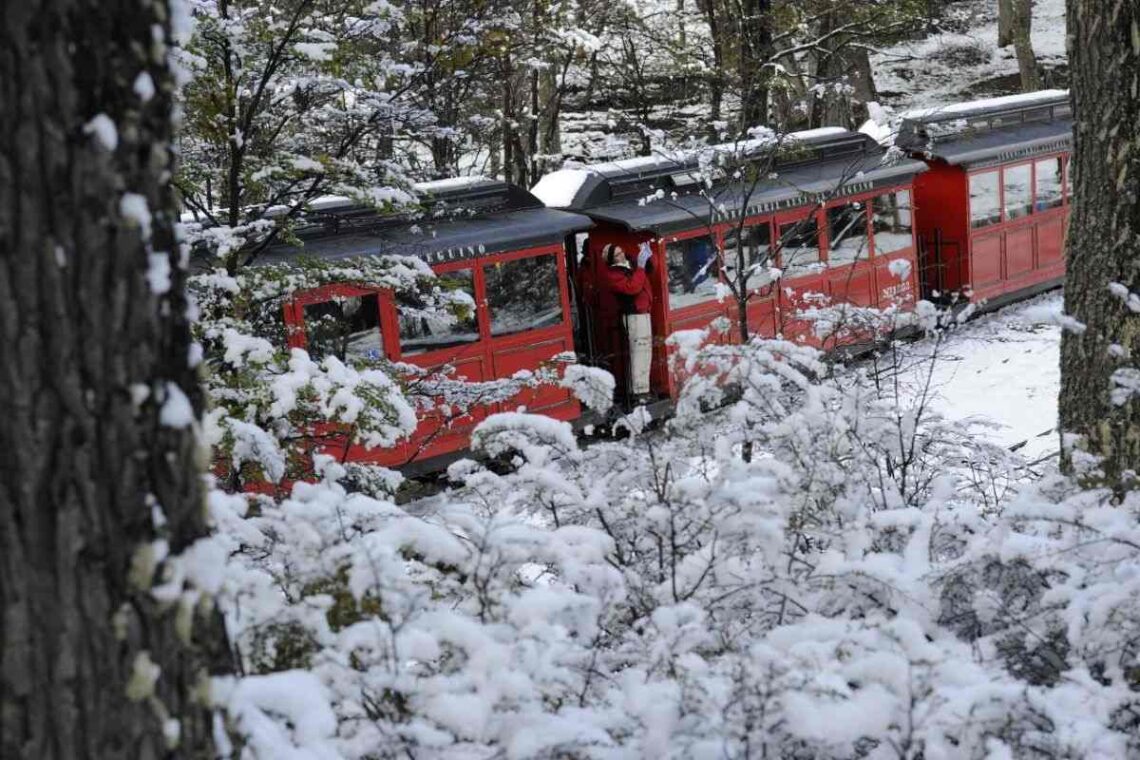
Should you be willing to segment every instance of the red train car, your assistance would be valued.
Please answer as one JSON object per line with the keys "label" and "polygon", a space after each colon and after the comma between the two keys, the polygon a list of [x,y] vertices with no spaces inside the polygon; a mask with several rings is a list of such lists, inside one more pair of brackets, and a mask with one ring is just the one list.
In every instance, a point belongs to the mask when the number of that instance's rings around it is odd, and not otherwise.
{"label": "red train car", "polygon": [[[299,294],[284,310],[291,346],[305,348],[317,358],[335,350],[342,358],[381,357],[429,369],[454,366],[456,378],[477,382],[510,377],[522,370],[535,370],[555,357],[575,351],[566,251],[567,240],[593,226],[586,216],[547,208],[526,190],[501,182],[478,178],[424,183],[416,189],[429,210],[420,220],[393,219],[349,203],[325,203],[300,233],[304,249],[282,245],[271,249],[259,263],[269,265],[300,255],[331,259],[383,254],[416,256],[428,263],[449,287],[464,290],[477,305],[469,320],[434,326],[392,292],[342,284],[325,286]],[[547,383],[500,402],[475,404],[472,415],[453,416],[441,411],[424,413],[413,437],[391,449],[352,447],[346,458],[414,471],[436,470],[467,447],[471,428],[486,414],[520,408],[569,421],[581,414],[577,400],[566,389]],[[330,322],[335,324],[336,343],[325,339]],[[442,214],[447,207],[462,212],[455,215]]]}
{"label": "red train car", "polygon": [[[730,157],[730,173],[748,174],[749,163],[766,173],[756,182],[725,177],[708,186],[698,154],[640,158],[559,171],[543,178],[532,191],[549,205],[586,214],[596,223],[581,254],[581,311],[595,315],[604,248],[615,243],[632,253],[642,241],[650,241],[658,265],[649,272],[654,294],[652,320],[654,344],[651,384],[654,395],[666,399],[675,396],[678,384],[669,369],[665,339],[678,330],[707,327],[716,319],[738,320],[737,304],[722,285],[735,264],[736,236],[742,219],[749,267],[767,260],[777,271],[762,266],[749,275],[748,323],[752,334],[812,339],[809,329],[796,315],[804,304],[820,298],[866,306],[912,303],[917,296],[917,267],[911,194],[914,177],[926,169],[922,162],[889,154],[867,135],[833,127],[793,134],[774,149],[771,142],[716,147]],[[612,340],[616,326],[595,322],[584,325],[580,338],[601,351],[620,342]],[[595,357],[621,377],[624,367],[623,357]],[[730,340],[739,332],[732,328],[724,334]]]}
{"label": "red train car", "polygon": [[1073,124],[1067,91],[1046,91],[903,113],[896,145],[928,163],[929,171],[918,176],[914,185],[916,219],[923,260],[922,276],[924,297],[935,299],[958,293],[974,302],[984,301],[991,308],[1062,284],[1064,273],[1064,245],[1070,205],[1069,159]]}

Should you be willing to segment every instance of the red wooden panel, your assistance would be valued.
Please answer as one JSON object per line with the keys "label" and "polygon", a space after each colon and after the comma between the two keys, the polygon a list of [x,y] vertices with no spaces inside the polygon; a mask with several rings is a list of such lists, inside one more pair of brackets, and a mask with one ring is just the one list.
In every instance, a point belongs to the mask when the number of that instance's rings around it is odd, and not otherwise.
{"label": "red wooden panel", "polygon": [[[497,378],[507,378],[521,370],[536,370],[542,364],[558,354],[567,351],[574,351],[571,339],[565,335],[558,335],[535,343],[522,343],[514,345],[496,347],[493,351],[493,375]],[[561,404],[574,404],[570,392],[558,386],[550,384],[544,384],[534,388],[527,388],[502,405],[503,411],[516,411],[521,405],[531,412]]]}
{"label": "red wooden panel", "polygon": [[870,262],[865,261],[850,265],[838,267],[829,270],[828,275],[830,297],[834,303],[850,303],[860,306],[872,306],[875,301],[873,266]]}
{"label": "red wooden panel", "polygon": [[781,281],[779,293],[779,316],[777,325],[778,331],[784,339],[807,345],[819,346],[819,342],[814,331],[814,323],[800,317],[800,312],[821,304],[820,296],[826,297],[827,286],[826,275],[812,275],[789,281]]}
{"label": "red wooden panel", "polygon": [[1017,279],[1034,269],[1033,234],[1033,226],[1024,226],[1019,228],[1009,229],[1005,234],[1006,279],[1012,280]]}
{"label": "red wooden panel", "polygon": [[774,294],[763,298],[755,297],[749,303],[747,309],[748,322],[750,334],[761,337],[770,338],[775,337],[777,330],[777,302]]}
{"label": "red wooden panel", "polygon": [[1037,226],[1037,267],[1044,269],[1064,264],[1064,219],[1063,215],[1055,215],[1048,218],[1040,220]]}
{"label": "red wooden panel", "polygon": [[978,235],[971,238],[970,251],[970,260],[971,286],[974,291],[982,290],[986,286],[999,282],[1002,278],[1001,263],[1001,233],[985,235]]}

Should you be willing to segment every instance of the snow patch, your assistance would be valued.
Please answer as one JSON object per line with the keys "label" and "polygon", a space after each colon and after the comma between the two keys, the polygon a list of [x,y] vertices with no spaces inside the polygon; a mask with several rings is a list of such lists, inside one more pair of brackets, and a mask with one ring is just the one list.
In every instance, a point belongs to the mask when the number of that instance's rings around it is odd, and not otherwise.
{"label": "snow patch", "polygon": [[106,114],[100,113],[91,119],[83,128],[84,133],[95,137],[98,143],[107,151],[114,151],[118,143],[118,134],[116,125]]}

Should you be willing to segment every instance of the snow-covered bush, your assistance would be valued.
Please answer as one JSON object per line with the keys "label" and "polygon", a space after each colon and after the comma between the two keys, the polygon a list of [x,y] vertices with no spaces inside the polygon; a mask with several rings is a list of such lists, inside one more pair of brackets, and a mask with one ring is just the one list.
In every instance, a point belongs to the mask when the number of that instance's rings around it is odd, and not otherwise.
{"label": "snow-covered bush", "polygon": [[[296,484],[287,499],[214,495],[217,553],[231,556],[221,599],[248,678],[216,684],[215,696],[256,757],[284,756],[284,746],[307,757],[706,758],[855,758],[1127,757],[1140,751],[1138,643],[1140,639],[1140,500],[1084,490],[1054,474],[1036,477],[1012,454],[983,440],[971,424],[948,421],[931,412],[929,379],[892,346],[853,368],[825,363],[817,351],[787,342],[755,340],[744,346],[703,345],[681,340],[679,359],[721,369],[721,375],[695,373],[682,392],[676,417],[658,430],[582,447],[566,423],[519,412],[490,416],[472,437],[476,453],[513,460],[508,471],[466,459],[449,468],[454,488],[406,507],[345,489],[346,467],[321,459],[318,482]],[[739,388],[727,407],[709,413],[708,404],[728,382]]]}

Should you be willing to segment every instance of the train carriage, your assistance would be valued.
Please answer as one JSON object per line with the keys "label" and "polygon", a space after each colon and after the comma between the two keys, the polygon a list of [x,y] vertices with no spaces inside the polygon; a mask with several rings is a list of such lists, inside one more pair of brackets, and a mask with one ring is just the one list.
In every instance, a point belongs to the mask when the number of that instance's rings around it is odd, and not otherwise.
{"label": "train carriage", "polygon": [[929,170],[916,179],[914,191],[919,237],[924,263],[922,274],[924,296],[938,300],[956,293],[974,302],[986,301],[991,308],[1062,284],[1064,273],[1064,240],[1068,222],[1071,185],[1069,171],[1073,123],[1067,91],[1046,91],[903,113],[896,145],[928,163]]}
{"label": "train carriage", "polygon": [[[505,378],[549,364],[553,358],[575,353],[566,242],[593,225],[586,216],[547,208],[527,191],[503,182],[476,178],[423,183],[416,188],[428,211],[419,219],[385,217],[346,201],[323,202],[299,233],[304,246],[277,245],[258,262],[267,266],[303,255],[331,260],[378,254],[415,256],[428,263],[448,288],[464,290],[476,305],[469,319],[430,322],[414,304],[386,289],[369,289],[350,284],[333,284],[298,293],[284,308],[290,347],[306,348],[316,358],[335,352],[342,358],[382,358],[431,370],[454,366],[454,378],[478,382]],[[418,429],[409,440],[391,449],[351,448],[346,458],[414,471],[437,469],[468,446],[471,428],[487,413],[520,408],[566,421],[580,416],[579,404],[568,391],[552,382],[524,388],[511,398],[493,403],[475,403],[468,414],[453,417],[445,410],[421,413]]]}
{"label": "train carriage", "polygon": [[[652,391],[662,399],[676,396],[678,382],[669,369],[665,338],[679,330],[708,327],[716,318],[740,319],[733,297],[725,297],[724,280],[734,272],[735,254],[722,258],[722,251],[737,251],[735,237],[742,228],[749,270],[747,316],[751,334],[814,340],[808,325],[796,317],[802,306],[823,299],[872,307],[912,303],[917,295],[917,267],[910,194],[914,176],[925,169],[923,162],[890,155],[869,136],[833,127],[792,134],[774,149],[771,141],[715,147],[736,163],[761,167],[766,176],[753,183],[726,177],[700,189],[709,172],[700,168],[698,154],[633,159],[558,171],[543,178],[532,191],[550,206],[580,212],[596,222],[586,241],[581,267],[582,313],[595,314],[605,247],[615,244],[634,252],[642,241],[650,242],[659,265],[649,272],[654,293]],[[615,326],[593,322],[582,337],[598,348],[613,344]],[[625,359],[611,356],[608,365],[621,380]]]}

